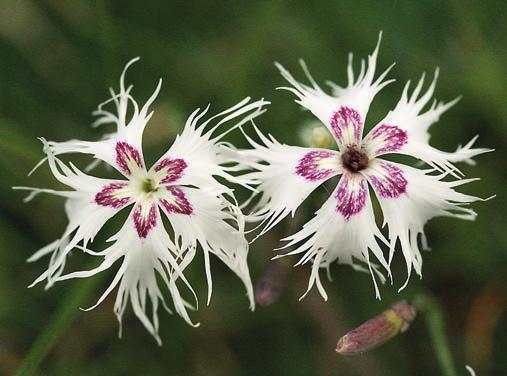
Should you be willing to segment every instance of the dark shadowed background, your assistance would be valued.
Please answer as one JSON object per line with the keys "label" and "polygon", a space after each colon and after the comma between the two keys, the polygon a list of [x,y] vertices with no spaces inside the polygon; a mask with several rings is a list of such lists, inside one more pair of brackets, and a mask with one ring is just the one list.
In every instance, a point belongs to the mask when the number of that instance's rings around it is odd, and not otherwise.
{"label": "dark shadowed background", "polygon": [[[507,134],[507,7],[504,1],[320,1],[99,1],[48,1],[0,0],[0,374],[11,374],[20,366],[33,344],[38,343],[29,360],[40,375],[342,375],[436,375],[441,373],[423,314],[418,316],[409,331],[373,352],[354,358],[342,358],[333,352],[337,339],[347,331],[401,298],[411,299],[422,293],[433,295],[444,311],[451,350],[460,376],[465,374],[464,365],[471,364],[480,375],[504,375],[507,368],[506,232]],[[112,310],[114,294],[95,310],[85,313],[78,309],[93,304],[113,276],[114,269],[92,280],[71,280],[44,291],[43,286],[25,287],[48,266],[46,260],[29,265],[24,261],[36,250],[58,237],[67,225],[61,199],[42,195],[29,204],[22,204],[23,193],[10,190],[15,185],[57,187],[46,165],[29,178],[25,175],[43,155],[37,136],[59,141],[74,138],[95,139],[108,129],[91,129],[91,111],[109,96],[107,88],[116,87],[125,62],[138,55],[142,58],[128,73],[127,82],[135,84],[134,96],[142,102],[150,95],[160,76],[164,82],[143,142],[150,164],[173,139],[192,110],[210,103],[217,113],[247,96],[272,100],[270,110],[257,121],[260,128],[289,144],[302,144],[299,133],[312,116],[299,110],[290,93],[274,90],[285,83],[272,64],[278,60],[302,79],[296,59],[303,57],[319,83],[329,79],[344,85],[347,53],[352,50],[359,59],[373,50],[379,30],[384,31],[379,58],[379,69],[397,63],[391,74],[398,81],[385,89],[375,100],[367,121],[370,127],[395,105],[405,82],[440,67],[436,98],[448,100],[462,94],[462,100],[432,127],[432,145],[450,151],[479,132],[478,146],[495,148],[496,152],[477,157],[477,166],[460,166],[467,176],[482,178],[462,190],[484,198],[497,193],[496,199],[473,205],[479,215],[475,223],[439,217],[428,224],[427,233],[432,251],[424,254],[423,280],[414,276],[406,291],[396,293],[406,278],[401,254],[394,259],[395,284],[382,286],[382,301],[375,300],[370,277],[345,266],[332,267],[333,282],[324,281],[330,299],[326,304],[315,291],[299,302],[309,275],[308,267],[300,267],[289,276],[287,288],[275,304],[249,312],[242,284],[215,259],[213,263],[214,293],[210,307],[205,307],[206,289],[202,259],[197,259],[188,273],[203,305],[192,317],[202,325],[195,330],[178,317],[160,312],[163,347],[159,347],[129,310],[125,315],[123,340],[117,338],[118,326]],[[290,219],[252,245],[250,265],[253,280],[259,279],[280,239],[289,233]],[[298,223],[309,219],[327,194],[319,189],[296,214]],[[74,257],[69,267],[82,268],[90,265],[86,258]],[[242,146],[247,145],[237,132],[228,139]]]}

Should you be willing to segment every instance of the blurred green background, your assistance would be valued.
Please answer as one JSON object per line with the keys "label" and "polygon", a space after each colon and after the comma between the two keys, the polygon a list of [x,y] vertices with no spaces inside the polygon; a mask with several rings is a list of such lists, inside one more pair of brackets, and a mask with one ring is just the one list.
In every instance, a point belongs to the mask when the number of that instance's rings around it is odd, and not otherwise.
{"label": "blurred green background", "polygon": [[[48,1],[0,0],[0,356],[0,374],[10,375],[18,368],[37,339],[36,352],[43,362],[32,365],[40,375],[437,375],[441,372],[423,315],[418,316],[409,331],[376,350],[356,358],[342,358],[333,352],[338,337],[401,298],[412,298],[422,292],[433,294],[444,312],[451,349],[460,376],[465,374],[464,365],[471,364],[480,375],[504,375],[507,368],[507,253],[506,216],[507,150],[507,7],[504,1],[304,1]],[[318,82],[328,79],[344,84],[347,53],[352,50],[359,59],[373,50],[379,30],[385,31],[379,57],[380,70],[397,61],[391,76],[398,79],[376,98],[367,121],[370,126],[398,101],[404,82],[440,66],[441,75],[435,96],[440,99],[464,98],[431,129],[433,145],[449,151],[479,133],[478,147],[493,147],[497,151],[478,157],[477,167],[461,166],[466,175],[483,179],[465,187],[464,191],[484,198],[497,193],[496,199],[473,206],[480,215],[475,223],[443,218],[431,221],[426,228],[432,252],[424,254],[423,280],[413,277],[408,289],[396,294],[406,275],[400,254],[394,260],[395,284],[382,287],[382,301],[375,300],[370,277],[344,266],[332,267],[334,282],[324,282],[330,299],[326,304],[314,291],[299,303],[310,273],[307,267],[298,268],[289,276],[286,289],[277,303],[250,313],[241,282],[214,259],[214,293],[210,307],[205,307],[206,287],[201,258],[190,268],[189,275],[203,305],[192,317],[202,325],[197,329],[187,326],[179,317],[160,312],[163,347],[158,346],[130,311],[125,315],[123,340],[117,339],[117,323],[112,310],[114,294],[95,310],[84,313],[77,308],[92,305],[111,279],[114,269],[93,280],[75,280],[59,284],[45,293],[43,287],[25,288],[47,265],[46,260],[30,265],[24,261],[37,249],[61,235],[66,223],[61,199],[42,195],[29,204],[22,204],[23,194],[10,189],[15,185],[57,187],[45,166],[30,178],[25,175],[42,156],[38,135],[55,141],[72,138],[97,139],[105,130],[91,129],[91,111],[108,96],[107,87],[118,87],[118,79],[125,62],[138,55],[142,59],[128,73],[127,82],[135,84],[134,96],[143,102],[151,93],[159,76],[165,81],[143,143],[152,161],[166,148],[193,109],[211,103],[213,113],[225,109],[246,96],[265,97],[273,102],[268,112],[257,121],[260,128],[288,144],[302,144],[298,134],[312,114],[301,112],[289,93],[274,90],[285,83],[272,64],[276,59],[303,79],[296,60],[303,56]],[[290,219],[252,245],[250,260],[252,279],[257,280],[268,263],[278,239],[289,233]],[[308,219],[327,194],[321,189],[297,213],[299,223]],[[70,265],[82,269],[89,262],[76,256]],[[239,134],[229,139],[245,146]]]}

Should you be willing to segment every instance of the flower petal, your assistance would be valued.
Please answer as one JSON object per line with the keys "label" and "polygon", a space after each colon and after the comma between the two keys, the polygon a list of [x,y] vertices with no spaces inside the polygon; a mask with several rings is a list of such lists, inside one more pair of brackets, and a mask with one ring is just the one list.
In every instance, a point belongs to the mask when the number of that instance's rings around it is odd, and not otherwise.
{"label": "flower petal", "polygon": [[137,234],[140,238],[146,238],[150,231],[157,226],[157,222],[159,221],[159,217],[157,205],[153,203],[147,203],[137,202],[134,208],[133,212],[132,219],[134,223]]}
{"label": "flower petal", "polygon": [[[73,278],[87,278],[110,268],[113,264],[122,258],[122,263],[112,282],[99,299],[96,304],[88,309],[93,309],[103,301],[115,287],[119,285],[114,310],[120,324],[120,338],[121,336],[121,326],[123,314],[129,301],[135,314],[160,345],[158,313],[159,301],[168,310],[161,290],[162,286],[168,289],[173,301],[177,313],[184,318],[187,323],[194,326],[188,315],[187,309],[193,307],[183,299],[176,284],[178,280],[182,280],[193,296],[197,299],[193,290],[183,273],[184,269],[190,262],[194,255],[190,252],[181,258],[169,236],[162,225],[155,226],[144,238],[139,237],[134,230],[132,224],[134,220],[130,218],[116,235],[108,240],[114,243],[100,253],[104,258],[103,262],[94,269],[86,271],[79,271],[60,276],[58,280],[65,280]],[[148,315],[149,308],[145,301],[149,298],[151,305],[151,319]],[[131,217],[135,215],[136,211],[134,208]]]}
{"label": "flower petal", "polygon": [[132,197],[131,193],[128,188],[128,183],[124,182],[115,182],[103,186],[101,190],[97,192],[94,199],[95,203],[101,206],[107,206],[115,208],[120,209],[132,202]]}
{"label": "flower petal", "polygon": [[165,210],[169,214],[175,213],[178,214],[191,215],[193,211],[192,205],[191,205],[182,189],[178,187],[171,186],[166,188],[167,192],[160,201]]}
{"label": "flower petal", "polygon": [[168,158],[164,158],[155,165],[154,170],[159,176],[158,180],[164,184],[172,184],[177,182],[183,175],[188,165],[186,161],[182,158],[174,158],[176,159]]}
{"label": "flower petal", "polygon": [[380,36],[374,52],[368,58],[368,66],[365,72],[364,59],[362,62],[361,71],[357,78],[354,77],[352,62],[352,55],[349,55],[348,74],[348,86],[343,88],[333,83],[329,83],[333,90],[333,96],[326,94],[310,75],[305,64],[301,61],[302,68],[311,84],[311,86],[300,83],[280,64],[276,64],[282,75],[293,87],[282,87],[298,96],[296,102],[312,112],[328,129],[334,136],[341,150],[349,143],[353,141],[359,144],[362,136],[362,126],[370,105],[375,95],[392,80],[383,81],[390,68],[385,71],[378,78],[374,79],[377,58],[380,41]]}
{"label": "flower petal", "polygon": [[313,150],[311,151],[305,151],[305,154],[298,161],[295,169],[295,173],[309,181],[319,181],[326,180],[330,177],[336,174],[338,170],[336,166],[337,159],[337,155],[334,151],[328,150]]}
{"label": "flower petal", "polygon": [[378,195],[383,198],[396,198],[406,193],[408,182],[401,168],[398,167],[393,163],[381,160],[373,160],[370,167],[365,173]]}
{"label": "flower petal", "polygon": [[[262,107],[270,102],[261,100],[249,103],[250,98],[246,98],[234,106],[204,121],[200,121],[207,113],[209,106],[202,111],[198,109],[192,113],[188,119],[182,132],[169,149],[152,168],[150,172],[154,174],[167,168],[168,173],[173,175],[166,175],[168,183],[182,185],[204,186],[209,185],[219,189],[221,185],[214,177],[219,176],[233,182],[239,182],[239,180],[230,174],[223,164],[233,162],[225,156],[224,150],[228,147],[223,143],[218,141],[230,131],[252,120],[264,112]],[[218,128],[233,120],[239,118],[236,123],[219,134],[215,134]],[[213,124],[209,130],[207,126]]]}
{"label": "flower petal", "polygon": [[390,153],[397,153],[409,155],[422,160],[431,166],[440,170],[452,172],[457,170],[451,163],[464,161],[470,163],[473,157],[488,151],[488,149],[476,149],[472,148],[475,138],[464,147],[460,147],[453,153],[441,151],[429,145],[429,137],[428,128],[439,119],[441,115],[457,102],[457,99],[446,103],[434,101],[428,110],[422,111],[431,99],[434,91],[438,74],[437,70],[433,80],[427,91],[419,97],[424,81],[424,74],[411,95],[408,94],[410,82],[407,83],[400,99],[394,110],[389,112],[387,116],[373,128],[365,138],[364,146],[370,156],[378,156]]}
{"label": "flower petal", "polygon": [[83,173],[73,165],[68,166],[54,156],[50,150],[46,148],[49,165],[54,176],[62,183],[74,189],[76,191],[64,192],[55,192],[50,190],[32,189],[35,193],[46,192],[67,197],[65,207],[69,222],[65,231],[60,239],[53,243],[52,247],[45,247],[34,255],[31,259],[37,259],[47,254],[51,255],[48,269],[34,283],[47,279],[47,287],[51,287],[56,278],[62,273],[66,258],[73,248],[81,244],[85,249],[89,242],[93,241],[95,236],[105,223],[123,208],[132,202],[125,182],[97,178]]}
{"label": "flower petal", "polygon": [[[66,153],[79,153],[90,154],[112,166],[122,172],[125,176],[129,176],[133,173],[132,169],[144,169],[144,163],[142,153],[142,137],[144,129],[153,113],[148,111],[158,94],[161,86],[161,79],[154,92],[141,109],[130,93],[132,86],[125,88],[124,78],[127,68],[138,59],[133,59],[127,65],[120,79],[120,89],[118,95],[112,91],[112,98],[100,105],[94,114],[100,117],[95,124],[115,123],[117,129],[116,132],[99,141],[92,141],[72,140],[64,142],[48,142],[49,146],[55,155]],[[115,103],[115,112],[110,112],[103,107],[111,103]],[[128,106],[133,106],[130,112]]]}
{"label": "flower petal", "polygon": [[384,123],[382,123],[373,130],[368,138],[367,148],[369,156],[378,156],[384,154],[398,152],[408,143],[408,132],[395,125],[391,125]]}
{"label": "flower petal", "polygon": [[116,167],[127,176],[131,176],[135,172],[144,170],[144,162],[142,156],[141,151],[136,149],[136,148],[127,142],[123,141],[118,141],[120,142],[116,142],[115,149],[115,157]]}
{"label": "flower petal", "polygon": [[260,220],[264,226],[262,230],[257,236],[261,236],[272,228],[290,213],[294,213],[301,203],[320,185],[328,179],[341,173],[339,153],[335,151],[323,149],[313,149],[280,144],[273,138],[268,138],[255,128],[261,140],[261,144],[246,136],[254,150],[248,150],[243,163],[256,170],[243,176],[258,185],[257,190],[261,192],[261,196],[250,218],[254,220]]}
{"label": "flower petal", "polygon": [[370,162],[369,168],[363,171],[373,187],[381,206],[384,217],[384,222],[388,224],[390,244],[390,260],[392,259],[396,244],[398,240],[406,262],[407,270],[407,280],[400,290],[404,288],[408,282],[412,268],[421,276],[422,260],[418,244],[419,234],[424,248],[426,241],[424,230],[425,223],[432,218],[439,216],[449,216],[463,219],[472,220],[476,217],[475,211],[462,206],[481,199],[454,191],[454,187],[470,182],[475,179],[468,179],[453,181],[442,181],[446,174],[438,175],[431,175],[427,172],[407,166],[376,159]]}
{"label": "flower petal", "polygon": [[370,250],[383,266],[389,271],[389,267],[384,259],[378,241],[387,242],[377,227],[367,186],[366,180],[358,174],[343,175],[332,195],[316,213],[313,219],[306,223],[300,231],[284,239],[287,243],[281,248],[295,247],[295,249],[283,256],[304,253],[297,265],[313,260],[312,271],[307,292],[316,284],[323,298],[328,299],[319,277],[319,268],[329,268],[331,263],[336,260],[341,264],[348,264],[359,270],[365,270],[361,266],[355,263],[358,261],[367,265],[373,280],[377,297],[381,297],[374,276],[378,275],[383,283],[384,278],[373,262],[369,258]]}
{"label": "flower petal", "polygon": [[[209,253],[215,254],[219,258],[242,280],[246,288],[252,310],[254,306],[252,285],[247,264],[248,244],[244,236],[244,222],[241,213],[236,205],[230,203],[224,196],[227,192],[213,189],[207,187],[199,189],[186,187],[177,187],[166,191],[161,202],[161,207],[167,216],[173,228],[177,244],[179,244],[181,249],[196,248],[199,244],[204,251],[206,272],[208,283],[208,304],[211,298],[212,286],[211,272],[209,262]],[[166,204],[173,200],[173,204]]]}
{"label": "flower petal", "polygon": [[364,179],[358,179],[352,176],[344,176],[340,181],[337,190],[336,196],[337,204],[336,209],[344,218],[347,222],[352,217],[360,213],[364,208],[366,204],[367,190],[368,190],[366,182]]}
{"label": "flower petal", "polygon": [[344,106],[341,106],[337,111],[333,113],[331,120],[331,128],[341,150],[350,145],[360,145],[364,126],[364,124],[360,114],[352,108]]}

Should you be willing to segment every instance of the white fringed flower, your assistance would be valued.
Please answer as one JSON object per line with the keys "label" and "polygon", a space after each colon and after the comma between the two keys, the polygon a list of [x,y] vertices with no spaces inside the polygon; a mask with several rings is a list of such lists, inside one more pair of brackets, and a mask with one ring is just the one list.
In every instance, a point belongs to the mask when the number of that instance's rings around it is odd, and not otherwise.
{"label": "white fringed flower", "polygon": [[[210,252],[221,260],[244,282],[252,310],[254,306],[252,287],[247,262],[248,244],[244,236],[244,219],[231,190],[216,179],[222,178],[230,182],[248,185],[248,181],[230,175],[230,154],[229,146],[221,140],[225,134],[260,115],[268,102],[261,100],[250,103],[249,97],[229,109],[203,121],[208,109],[194,111],[188,119],[182,132],[163,156],[150,168],[146,168],[141,147],[143,131],[152,114],[149,109],[160,89],[161,80],[153,94],[141,109],[130,94],[132,87],[124,88],[124,73],[134,59],[126,67],[121,77],[119,94],[112,91],[112,98],[99,106],[95,114],[99,116],[96,125],[114,123],[117,131],[96,142],[74,140],[63,142],[48,142],[42,139],[50,168],[56,179],[71,189],[66,191],[21,187],[32,191],[28,200],[42,191],[65,197],[69,223],[62,237],[34,254],[31,261],[50,255],[49,267],[34,283],[46,280],[48,288],[56,281],[91,276],[109,268],[120,259],[121,265],[109,287],[99,299],[97,305],[117,286],[118,291],[114,309],[120,323],[129,299],[136,315],[159,343],[157,309],[160,302],[167,308],[161,289],[165,285],[171,296],[177,313],[192,325],[186,309],[192,306],[182,298],[176,285],[179,279],[195,295],[183,272],[193,258],[199,245],[204,254],[206,276],[208,283],[208,304],[211,297],[212,287],[210,264]],[[123,175],[124,179],[102,179],[84,173],[71,163],[65,164],[57,156],[64,153],[82,153],[89,154],[111,166]],[[97,252],[88,249],[89,244],[107,221],[124,208],[129,208],[128,218],[118,233],[107,241],[111,244],[104,250]],[[93,270],[63,274],[66,257],[76,246],[91,255],[103,257],[102,263]],[[235,125],[218,134],[218,128],[235,119],[239,119]],[[163,223],[164,215],[170,224],[171,232],[167,231]],[[114,103],[116,111],[111,112],[104,107]],[[151,306],[151,319],[148,315],[147,297]]]}
{"label": "white fringed flower", "polygon": [[[303,264],[311,260],[313,264],[308,290],[316,283],[322,297],[327,298],[319,277],[319,267],[327,268],[335,260],[363,270],[361,264],[367,265],[374,281],[376,296],[380,297],[374,274],[384,277],[370,259],[370,252],[390,274],[389,266],[398,242],[406,262],[408,278],[413,267],[420,276],[422,263],[418,242],[419,237],[423,248],[427,248],[423,227],[428,220],[439,215],[472,220],[477,215],[472,209],[463,207],[479,198],[456,192],[454,188],[472,180],[443,180],[446,175],[461,175],[452,162],[469,161],[487,149],[472,149],[473,140],[453,153],[443,152],[429,145],[428,129],[456,100],[446,103],[433,102],[429,109],[423,110],[433,95],[437,74],[428,89],[421,95],[424,79],[424,75],[410,95],[410,83],[406,85],[398,105],[363,138],[364,120],[374,96],[391,81],[385,79],[390,67],[375,79],[376,63],[379,43],[366,62],[362,61],[359,76],[355,77],[350,54],[348,68],[348,85],[344,88],[330,82],[334,95],[327,95],[314,81],[303,62],[301,64],[311,86],[300,83],[280,65],[276,64],[282,75],[292,85],[284,88],[297,96],[296,102],[312,112],[327,128],[337,142],[338,150],[299,147],[280,144],[272,136],[266,137],[256,128],[260,143],[246,135],[254,150],[244,151],[244,159],[256,170],[245,176],[257,182],[261,196],[251,217],[261,222],[261,235],[268,231],[290,213],[294,215],[295,211],[311,192],[331,177],[340,176],[339,182],[330,197],[316,213],[314,218],[304,225],[302,230],[284,239],[287,243],[282,248],[295,247],[289,254],[304,254],[297,264]],[[430,166],[431,170],[422,170],[381,159],[385,154],[405,154],[421,160]],[[369,186],[373,189],[382,209],[384,222],[388,227],[388,240],[376,225]],[[384,258],[381,247],[383,242],[390,249],[388,262]]]}

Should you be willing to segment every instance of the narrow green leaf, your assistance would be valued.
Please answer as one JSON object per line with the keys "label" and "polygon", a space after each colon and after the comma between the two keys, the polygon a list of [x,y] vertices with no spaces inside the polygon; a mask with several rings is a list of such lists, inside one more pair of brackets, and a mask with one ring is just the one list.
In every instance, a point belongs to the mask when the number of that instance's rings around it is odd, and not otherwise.
{"label": "narrow green leaf", "polygon": [[443,375],[446,376],[456,376],[458,375],[456,370],[446,333],[444,314],[437,300],[428,294],[421,294],[414,299],[414,304],[416,305],[418,312],[422,312],[425,318],[429,333],[437,359]]}
{"label": "narrow green leaf", "polygon": [[76,319],[82,313],[79,308],[83,306],[86,302],[98,283],[102,280],[99,276],[81,281],[77,288],[73,289],[66,295],[58,308],[46,326],[35,341],[16,372],[15,376],[28,376],[36,374],[40,365],[56,344],[61,337]]}

